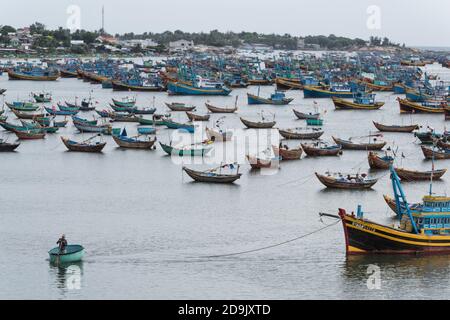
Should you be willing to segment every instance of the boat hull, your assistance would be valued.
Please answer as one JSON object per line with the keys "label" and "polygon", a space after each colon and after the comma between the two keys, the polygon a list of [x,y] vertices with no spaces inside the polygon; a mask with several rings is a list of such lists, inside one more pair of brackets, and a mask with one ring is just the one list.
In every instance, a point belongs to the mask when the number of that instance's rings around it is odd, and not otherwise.
{"label": "boat hull", "polygon": [[167,85],[167,89],[171,95],[177,95],[213,95],[226,96],[230,94],[232,90],[225,87],[221,88],[198,88],[185,84],[181,83],[169,82]]}

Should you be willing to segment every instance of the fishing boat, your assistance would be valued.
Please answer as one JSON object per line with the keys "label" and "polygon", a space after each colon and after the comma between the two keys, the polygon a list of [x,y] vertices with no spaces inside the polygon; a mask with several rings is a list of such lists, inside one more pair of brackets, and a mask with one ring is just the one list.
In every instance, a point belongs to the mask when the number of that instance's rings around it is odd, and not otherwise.
{"label": "fishing boat", "polygon": [[233,136],[233,132],[231,131],[223,131],[219,128],[218,130],[210,129],[207,126],[205,130],[208,138],[208,139],[214,142],[224,142],[229,141],[231,140]]}
{"label": "fishing boat", "polygon": [[422,145],[421,146],[422,152],[426,159],[439,160],[446,159],[450,159],[450,149],[444,149],[437,147],[429,147]]}
{"label": "fishing boat", "polygon": [[337,156],[342,154],[342,146],[340,145],[333,145],[323,141],[316,141],[318,142],[300,144],[303,150],[307,155],[312,157],[323,156]]}
{"label": "fishing boat", "polygon": [[194,133],[195,129],[195,127],[193,124],[187,123],[181,123],[173,121],[169,119],[168,119],[166,120],[165,121],[165,126],[170,129],[180,130],[184,130],[190,133]]}
{"label": "fishing boat", "polygon": [[43,81],[56,81],[59,77],[59,72],[57,71],[43,70],[34,70],[30,71],[22,70],[17,70],[9,69],[8,72],[9,80],[20,80]]}
{"label": "fishing boat", "polygon": [[24,112],[30,112],[35,111],[40,107],[30,102],[15,102],[11,103],[5,102],[6,105],[9,109]]}
{"label": "fishing boat", "polygon": [[319,139],[324,133],[324,131],[318,128],[296,128],[292,129],[278,129],[279,132],[281,136],[285,139],[296,139],[300,140],[304,139],[304,140],[308,139],[312,140],[315,139]]}
{"label": "fishing boat", "polygon": [[126,112],[130,113],[134,112],[134,110],[138,109],[135,106],[131,107],[120,107],[113,104],[109,104],[109,106],[114,110],[112,111],[119,112]]}
{"label": "fishing boat", "polygon": [[6,130],[13,133],[16,131],[20,131],[27,130],[27,128],[26,128],[21,125],[17,125],[10,123],[6,121],[1,121],[0,124],[0,126],[4,128]]}
{"label": "fishing boat", "polygon": [[177,111],[184,112],[188,112],[193,111],[197,108],[194,106],[186,105],[185,103],[181,103],[175,102],[169,103],[165,102],[166,106],[172,111],[179,112]]}
{"label": "fishing boat", "polygon": [[17,143],[9,143],[4,140],[0,138],[0,152],[11,152],[18,148],[20,144],[19,142]]}
{"label": "fishing boat", "polygon": [[98,120],[94,119],[95,120],[89,120],[75,116],[72,116],[72,120],[74,123],[76,122],[84,124],[95,125],[99,124],[98,123]]}
{"label": "fishing boat", "polygon": [[389,167],[393,164],[394,160],[395,159],[391,156],[387,155],[381,156],[374,152],[370,151],[368,154],[368,159],[369,165],[371,169],[389,169]]}
{"label": "fishing boat", "polygon": [[64,264],[75,263],[81,261],[84,255],[84,248],[80,245],[67,245],[62,253],[59,248],[59,247],[54,248],[48,252],[50,261],[53,264]]}
{"label": "fishing boat", "polygon": [[286,145],[282,146],[281,143],[279,147],[273,146],[272,146],[275,156],[280,158],[280,160],[300,160],[303,152],[302,147],[300,146],[296,148],[290,148]]}
{"label": "fishing boat", "polygon": [[275,163],[278,163],[278,159],[277,158],[275,162],[274,159],[270,158],[263,159],[259,157],[255,156],[247,155],[247,159],[252,169],[266,169],[271,168],[275,166]]}
{"label": "fishing boat", "polygon": [[93,136],[88,139],[81,142],[74,141],[64,137],[60,137],[62,141],[69,151],[81,152],[85,152],[92,153],[101,152],[106,145],[106,142],[93,142],[91,141],[95,138],[99,136],[97,135]]}
{"label": "fishing boat", "polygon": [[21,119],[20,122],[21,122],[23,127],[27,129],[38,129],[43,131],[47,133],[56,133],[59,129],[59,127],[51,126],[44,126],[34,120],[32,122],[28,122],[24,120]]}
{"label": "fishing boat", "polygon": [[315,113],[305,113],[298,111],[294,109],[291,111],[293,111],[296,117],[300,120],[315,119],[319,119],[321,115],[321,114],[317,112]]}
{"label": "fishing boat", "polygon": [[116,80],[112,80],[111,82],[111,86],[114,91],[131,91],[152,92],[156,92],[163,91],[164,87],[156,83],[152,83],[148,81],[144,81],[140,80],[136,82]]}
{"label": "fishing boat", "polygon": [[354,95],[353,100],[354,101],[350,101],[335,97],[331,97],[333,102],[336,110],[377,110],[381,108],[384,104],[384,102],[379,102],[375,101],[375,94],[365,94],[359,93]]}
{"label": "fishing boat", "polygon": [[187,173],[192,179],[198,182],[211,183],[233,183],[243,175],[239,171],[240,166],[236,164],[236,173],[229,174],[222,173],[222,169],[226,168],[230,168],[232,171],[235,167],[235,164],[226,164],[215,168],[203,171],[197,171],[183,166],[183,171]]}
{"label": "fishing boat", "polygon": [[427,101],[419,103],[413,102],[406,99],[397,98],[400,108],[400,113],[429,113],[434,114],[441,113],[445,113],[445,109],[447,106],[447,101]]}
{"label": "fishing boat", "polygon": [[53,108],[45,107],[44,108],[48,114],[56,116],[70,116],[75,115],[79,113],[79,109],[77,110],[67,110],[65,111],[61,110],[57,110]]}
{"label": "fishing boat", "polygon": [[138,137],[130,137],[120,134],[122,135],[113,135],[113,139],[117,144],[118,146],[122,148],[135,149],[148,149],[146,150],[152,149],[156,141],[156,138],[146,140],[138,139]]}
{"label": "fishing boat", "polygon": [[258,122],[247,120],[241,117],[240,118],[241,122],[248,128],[259,129],[269,129],[274,127],[276,123],[276,121],[265,121],[263,118],[262,120]]}
{"label": "fishing boat", "polygon": [[14,130],[14,132],[18,138],[18,139],[23,140],[31,140],[44,139],[46,134],[46,132],[40,129],[27,129],[25,130]]}
{"label": "fishing boat", "polygon": [[411,125],[386,125],[373,121],[374,126],[380,131],[385,132],[397,132],[410,133],[414,131],[415,130],[419,129],[419,125],[415,124]]}
{"label": "fishing boat", "polygon": [[100,117],[105,118],[109,118],[111,114],[111,111],[105,110],[99,110],[95,109],[95,111]]}
{"label": "fishing boat", "polygon": [[375,178],[368,178],[366,174],[350,174],[334,173],[328,172],[323,175],[316,172],[315,174],[319,181],[324,185],[329,188],[346,189],[370,189],[374,185],[379,180]]}
{"label": "fishing boat", "polygon": [[276,87],[277,85],[277,90],[303,90],[303,85],[299,80],[287,79],[278,77],[275,79]]}
{"label": "fishing boat", "polygon": [[78,112],[80,111],[80,107],[79,106],[73,107],[66,105],[62,105],[64,104],[57,103],[58,108],[60,111],[67,112]]}
{"label": "fishing boat", "polygon": [[28,112],[24,112],[13,109],[11,110],[17,118],[22,119],[32,119],[40,117],[44,117],[44,114],[42,113]]}
{"label": "fishing boat", "polygon": [[167,121],[170,121],[170,114],[162,115],[164,114],[153,114],[152,119],[140,118],[139,123],[142,125],[164,126],[166,125]]}
{"label": "fishing boat", "polygon": [[388,143],[384,141],[380,142],[376,142],[376,139],[374,139],[374,142],[367,142],[369,143],[361,142],[355,142],[351,141],[351,138],[348,140],[337,138],[333,136],[332,138],[336,143],[337,144],[341,145],[343,149],[348,150],[370,150],[374,151],[376,150],[380,150]]}
{"label": "fishing boat", "polygon": [[169,81],[167,84],[167,90],[170,95],[214,95],[227,96],[233,91],[220,82],[215,82],[203,79],[201,77],[197,77],[193,83],[189,84],[181,82],[175,82]]}
{"label": "fishing boat", "polygon": [[306,119],[306,124],[309,126],[323,126],[324,120],[320,118],[318,119]]}
{"label": "fishing boat", "polygon": [[286,105],[293,101],[295,99],[291,98],[286,98],[285,94],[282,92],[276,91],[268,98],[263,98],[258,95],[254,95],[249,93],[247,93],[248,103],[250,105],[258,105],[262,104],[273,105]]}
{"label": "fishing boat", "polygon": [[36,103],[48,103],[52,101],[52,95],[49,93],[32,93],[34,100],[35,98]]}
{"label": "fishing boat", "polygon": [[198,115],[191,112],[186,111],[186,114],[188,118],[191,122],[198,121],[209,121],[210,117],[210,115],[209,114],[203,115]]}
{"label": "fishing boat", "polygon": [[304,94],[304,98],[330,98],[334,97],[341,98],[353,98],[354,93],[349,86],[338,85],[338,86],[323,87],[309,86],[304,86],[303,90]]}
{"label": "fishing boat", "polygon": [[110,134],[112,131],[112,127],[110,124],[100,125],[92,125],[92,124],[75,121],[73,122],[74,126],[81,132],[95,133],[99,133]]}
{"label": "fishing boat", "polygon": [[343,224],[344,230],[346,251],[346,255],[362,254],[448,254],[450,250],[450,224],[449,226],[450,201],[449,197],[433,195],[430,188],[430,193],[423,197],[423,202],[414,209],[408,203],[399,178],[395,170],[391,168],[391,179],[395,197],[396,207],[400,221],[399,225],[388,226],[373,222],[365,218],[360,205],[356,214],[349,214],[343,209],[339,209],[339,217]]}
{"label": "fishing boat", "polygon": [[142,118],[142,116],[139,116],[132,113],[127,113],[112,112],[109,116],[113,122],[132,122],[139,123],[140,118]]}
{"label": "fishing boat", "polygon": [[218,107],[214,106],[207,102],[208,103],[205,103],[207,109],[212,113],[233,113],[237,111],[238,109],[236,105],[234,108],[226,108]]}
{"label": "fishing boat", "polygon": [[156,129],[153,127],[142,126],[138,126],[137,128],[138,134],[143,135],[151,135],[156,133]]}
{"label": "fishing boat", "polygon": [[122,99],[122,101],[117,100],[113,98],[112,100],[114,105],[118,107],[132,108],[135,106],[136,102],[136,98],[128,98],[126,97]]}
{"label": "fishing boat", "polygon": [[387,82],[389,81],[377,80],[372,81],[364,80],[354,80],[354,82],[372,91],[381,91],[386,92],[395,90],[394,89],[394,87],[393,83]]}
{"label": "fishing boat", "polygon": [[426,131],[420,131],[414,132],[414,136],[420,140],[422,145],[423,144],[431,144],[435,143],[436,139],[439,139],[444,137],[448,135],[448,132],[444,132],[444,134],[439,133],[437,132],[432,128],[428,126]]}
{"label": "fishing boat", "polygon": [[189,146],[175,147],[159,142],[161,147],[165,153],[166,152],[168,155],[181,156],[205,156],[211,151],[213,147],[210,142],[188,145]]}
{"label": "fishing boat", "polygon": [[428,171],[424,171],[410,170],[402,168],[394,168],[394,169],[399,177],[402,181],[409,181],[426,180],[430,181],[431,179],[433,180],[437,180],[441,178],[447,171],[447,169],[439,169]]}

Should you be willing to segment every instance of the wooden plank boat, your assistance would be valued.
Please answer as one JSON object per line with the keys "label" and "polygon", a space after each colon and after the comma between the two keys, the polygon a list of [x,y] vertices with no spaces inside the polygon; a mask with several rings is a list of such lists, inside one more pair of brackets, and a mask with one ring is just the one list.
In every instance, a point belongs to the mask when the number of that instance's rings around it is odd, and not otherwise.
{"label": "wooden plank boat", "polygon": [[237,111],[238,109],[236,105],[234,108],[223,108],[214,106],[208,103],[205,103],[206,108],[212,113],[233,113]]}
{"label": "wooden plank boat", "polygon": [[272,166],[274,165],[273,161],[274,163],[273,159],[262,159],[258,157],[254,156],[246,155],[247,159],[252,169],[257,169],[272,168]]}
{"label": "wooden plank boat", "polygon": [[352,98],[354,94],[350,89],[346,90],[334,90],[334,91],[327,88],[316,87],[310,86],[304,86],[303,90],[304,94],[304,98],[330,98],[334,97],[343,98]]}
{"label": "wooden plank boat", "polygon": [[179,112],[193,111],[197,108],[195,106],[191,106],[187,105],[184,103],[179,103],[175,102],[169,103],[165,102],[166,106],[172,111]]}
{"label": "wooden plank boat", "polygon": [[87,152],[92,153],[101,152],[106,145],[106,142],[100,143],[102,142],[98,142],[92,143],[91,140],[98,136],[94,136],[82,142],[80,142],[74,141],[67,138],[61,137],[62,141],[69,151],[82,152]]}
{"label": "wooden plank boat", "polygon": [[75,116],[72,116],[72,121],[74,122],[78,122],[83,124],[94,125],[94,126],[98,124],[98,120],[89,120]]}
{"label": "wooden plank boat", "polygon": [[139,121],[142,116],[135,115],[135,114],[124,113],[120,113],[112,112],[114,113],[110,113],[110,115],[111,121],[118,122],[134,122],[139,123]]}
{"label": "wooden plank boat", "polygon": [[136,138],[119,135],[113,135],[113,139],[121,148],[138,149],[152,149],[156,141],[156,138],[147,140],[140,140]]}
{"label": "wooden plank boat", "polygon": [[165,88],[159,85],[131,85],[121,81],[117,80],[112,80],[111,82],[113,90],[118,91],[133,91],[150,92],[154,92],[163,91],[164,89]]}
{"label": "wooden plank boat", "polygon": [[56,133],[59,129],[59,127],[51,126],[44,126],[42,125],[38,122],[33,120],[32,122],[29,122],[21,119],[20,121],[22,124],[22,126],[28,130],[32,130],[36,129],[37,130],[41,130],[47,133]]}
{"label": "wooden plank boat", "polygon": [[185,123],[181,123],[173,121],[169,119],[166,119],[165,122],[165,126],[170,129],[180,130],[184,130],[190,133],[194,133],[195,131],[195,127],[193,124]]}
{"label": "wooden plank boat", "polygon": [[124,99],[121,101],[117,100],[113,98],[112,97],[113,104],[118,107],[125,107],[130,108],[134,107],[136,103],[136,99]]}
{"label": "wooden plank boat", "polygon": [[52,108],[46,107],[44,107],[44,108],[48,114],[56,116],[70,116],[78,114],[78,113],[80,110],[79,109],[75,110],[74,109],[70,110],[65,108],[69,108],[63,106],[64,109],[67,109],[65,110],[57,110]]}
{"label": "wooden plank boat", "polygon": [[303,88],[303,84],[299,81],[294,81],[283,78],[278,77],[275,79],[276,87],[277,85],[277,90],[302,90]]}
{"label": "wooden plank boat", "polygon": [[13,109],[11,110],[17,118],[22,119],[28,119],[28,120],[40,117],[44,117],[44,115],[43,113],[27,112],[23,112],[16,110]]}
{"label": "wooden plank boat", "polygon": [[73,263],[81,261],[84,255],[84,248],[80,245],[67,245],[64,251],[62,252],[61,253],[59,247],[54,248],[48,252],[49,254],[50,262],[54,264],[64,264]]}
{"label": "wooden plank boat", "polygon": [[219,131],[212,129],[207,128],[205,129],[208,139],[214,142],[224,142],[229,141],[232,139],[233,133],[232,131],[224,131],[226,132]]}
{"label": "wooden plank boat", "polygon": [[304,139],[304,140],[308,139],[312,140],[315,139],[319,139],[324,133],[324,131],[320,129],[312,128],[314,129],[304,128],[295,128],[293,129],[278,129],[279,132],[282,137],[286,139],[295,139],[299,140]]}
{"label": "wooden plank boat", "polygon": [[138,126],[137,129],[138,133],[141,135],[149,135],[154,134],[156,133],[156,129],[153,127],[142,126]]}
{"label": "wooden plank boat", "polygon": [[447,107],[447,103],[443,102],[439,103],[427,103],[425,102],[421,103],[417,103],[409,101],[406,99],[397,98],[400,108],[400,113],[429,113],[434,114],[441,113],[445,113],[445,108]]}
{"label": "wooden plank boat", "polygon": [[186,114],[188,118],[191,122],[198,121],[209,121],[210,117],[210,115],[209,114],[205,115],[198,115],[191,112],[186,111]]}
{"label": "wooden plank boat", "polygon": [[440,179],[447,171],[447,169],[440,169],[429,171],[424,171],[410,170],[402,168],[394,168],[394,169],[401,180],[409,181],[424,180],[431,180],[431,178],[434,180]]}
{"label": "wooden plank boat", "polygon": [[26,112],[36,111],[36,110],[40,107],[32,103],[24,102],[18,103],[20,102],[11,103],[5,102],[6,105],[9,109],[14,110]]}
{"label": "wooden plank boat", "polygon": [[363,143],[356,143],[349,140],[340,139],[333,136],[332,138],[336,143],[337,144],[341,145],[344,150],[374,150],[372,151],[378,150],[380,150],[388,143],[384,141],[383,142]]}
{"label": "wooden plank boat", "polygon": [[442,160],[443,159],[450,159],[450,149],[434,148],[429,147],[422,145],[421,144],[421,148],[424,155],[426,159]]}
{"label": "wooden plank boat", "polygon": [[329,173],[329,172],[324,175],[320,174],[316,172],[315,174],[319,181],[327,187],[329,188],[348,189],[368,189],[372,187],[379,180],[374,178],[369,178],[364,174],[351,174],[345,175],[338,173]]}
{"label": "wooden plank boat", "polygon": [[336,110],[377,110],[381,108],[384,104],[384,102],[375,102],[372,104],[365,104],[357,103],[350,101],[342,99],[336,97],[332,97],[333,102]]}
{"label": "wooden plank boat", "polygon": [[327,143],[322,142],[324,141],[318,141],[318,142],[307,144],[301,144],[301,146],[304,152],[309,156],[315,157],[318,156],[337,156],[342,154],[342,146],[338,145],[330,145]]}
{"label": "wooden plank boat", "polygon": [[389,169],[389,168],[393,163],[394,162],[394,158],[390,156],[386,155],[382,157],[377,154],[377,153],[370,151],[368,154],[368,160],[370,168],[375,169]]}
{"label": "wooden plank boat", "polygon": [[216,173],[217,169],[202,171],[196,171],[183,166],[183,171],[187,173],[192,179],[198,182],[213,183],[232,183],[239,179],[243,175],[238,172],[239,170],[239,165],[236,174],[230,174]]}
{"label": "wooden plank boat", "polygon": [[99,133],[110,134],[112,131],[112,126],[108,124],[104,125],[91,125],[87,123],[83,123],[75,121],[74,126],[81,132]]}
{"label": "wooden plank boat", "polygon": [[312,119],[319,119],[321,114],[319,113],[305,113],[298,111],[294,109],[292,110],[297,118],[301,120]]}
{"label": "wooden plank boat", "polygon": [[60,111],[67,112],[78,112],[80,111],[80,107],[79,106],[73,107],[65,105],[58,103],[57,104],[58,108]]}
{"label": "wooden plank boat", "polygon": [[300,159],[303,152],[301,146],[297,148],[290,149],[286,146],[278,147],[274,146],[272,147],[276,157],[278,157],[282,160],[298,160]]}
{"label": "wooden plank boat", "polygon": [[212,149],[212,145],[205,143],[200,144],[196,144],[179,148],[159,142],[161,147],[168,155],[183,156],[202,156],[202,157],[208,154]]}
{"label": "wooden plank boat", "polygon": [[14,130],[14,132],[18,138],[18,139],[25,140],[29,140],[44,139],[46,134],[45,131],[44,131],[40,129],[29,129],[25,130]]}
{"label": "wooden plank boat", "polygon": [[48,103],[52,101],[52,98],[50,93],[32,93],[33,97],[37,103]]}
{"label": "wooden plank boat", "polygon": [[9,143],[5,141],[2,139],[0,139],[0,152],[10,152],[14,151],[18,146],[19,148],[20,143]]}
{"label": "wooden plank boat", "polygon": [[19,73],[9,69],[8,71],[8,75],[10,80],[22,80],[43,81],[56,81],[59,77],[59,72],[54,74],[55,75],[35,75]]}
{"label": "wooden plank boat", "polygon": [[248,128],[259,129],[269,129],[274,127],[276,123],[276,121],[271,121],[265,122],[267,121],[262,121],[256,122],[247,120],[240,117],[241,122]]}
{"label": "wooden plank boat", "polygon": [[290,103],[295,99],[293,98],[286,98],[284,94],[285,93],[277,92],[273,93],[270,98],[263,98],[259,96],[248,93],[247,94],[248,105],[257,105],[261,104],[274,105],[286,105]]}
{"label": "wooden plank boat", "polygon": [[380,131],[385,132],[401,132],[410,133],[415,130],[420,128],[418,124],[402,126],[398,125],[386,125],[373,121],[374,126]]}
{"label": "wooden plank boat", "polygon": [[99,110],[95,109],[95,111],[100,117],[105,118],[109,118],[111,114],[111,111],[105,110]]}

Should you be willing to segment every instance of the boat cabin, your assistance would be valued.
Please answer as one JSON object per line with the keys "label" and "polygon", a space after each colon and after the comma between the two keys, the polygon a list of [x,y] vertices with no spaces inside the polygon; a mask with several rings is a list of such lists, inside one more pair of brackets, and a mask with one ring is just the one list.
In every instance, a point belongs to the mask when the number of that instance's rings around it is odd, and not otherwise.
{"label": "boat cabin", "polygon": [[[432,196],[428,195],[428,196],[423,197],[423,204],[420,211],[412,211],[413,218],[420,233],[428,235],[450,235],[450,197],[438,196]],[[407,223],[404,227],[409,230]],[[404,218],[408,219],[406,215]]]}

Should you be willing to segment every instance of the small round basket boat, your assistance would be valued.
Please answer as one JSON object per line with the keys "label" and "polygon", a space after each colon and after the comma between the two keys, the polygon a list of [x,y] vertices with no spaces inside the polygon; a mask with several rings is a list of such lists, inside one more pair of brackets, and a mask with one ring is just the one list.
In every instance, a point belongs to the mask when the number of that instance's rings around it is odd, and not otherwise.
{"label": "small round basket boat", "polygon": [[82,260],[84,254],[84,250],[83,246],[79,245],[68,245],[62,254],[59,249],[59,247],[54,248],[48,252],[49,254],[51,264],[52,263],[71,263],[78,262]]}

